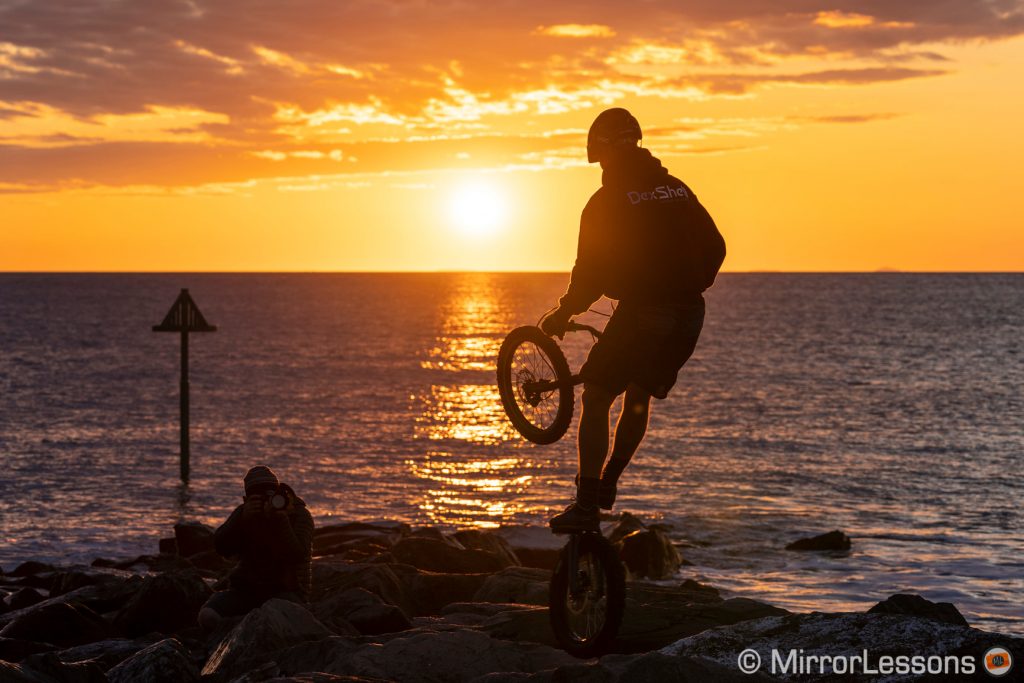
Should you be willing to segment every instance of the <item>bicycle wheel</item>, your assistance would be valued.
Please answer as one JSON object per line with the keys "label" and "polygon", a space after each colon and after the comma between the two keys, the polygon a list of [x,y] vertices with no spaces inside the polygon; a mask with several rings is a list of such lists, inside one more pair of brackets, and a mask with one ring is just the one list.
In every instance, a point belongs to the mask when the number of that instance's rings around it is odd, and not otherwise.
{"label": "bicycle wheel", "polygon": [[623,566],[614,547],[599,533],[584,533],[579,540],[575,577],[570,577],[571,541],[562,551],[550,585],[549,602],[549,614],[551,626],[556,638],[565,651],[579,658],[590,658],[606,652],[617,634],[623,616],[625,603],[625,578]]}
{"label": "bicycle wheel", "polygon": [[536,444],[549,444],[561,439],[571,422],[574,405],[574,392],[569,367],[564,355],[554,340],[543,333],[537,326],[522,326],[508,333],[499,351],[497,366],[497,382],[503,407],[512,424],[521,435]]}

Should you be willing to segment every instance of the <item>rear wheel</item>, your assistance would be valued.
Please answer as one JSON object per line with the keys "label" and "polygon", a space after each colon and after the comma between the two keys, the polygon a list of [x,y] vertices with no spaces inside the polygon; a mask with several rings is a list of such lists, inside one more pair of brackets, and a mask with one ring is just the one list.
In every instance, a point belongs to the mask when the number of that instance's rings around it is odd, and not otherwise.
{"label": "rear wheel", "polygon": [[625,579],[624,570],[615,548],[599,533],[586,533],[579,536],[575,576],[570,575],[572,568],[571,554],[572,540],[562,551],[550,585],[549,604],[550,623],[556,638],[565,651],[577,657],[588,658],[605,653],[613,642],[622,620],[625,602]]}
{"label": "rear wheel", "polygon": [[570,370],[564,355],[555,341],[535,326],[524,326],[515,329],[507,335],[499,351],[497,366],[497,382],[503,407],[512,424],[521,435],[534,443],[549,444],[559,440],[565,433],[571,422],[574,404],[574,392]]}

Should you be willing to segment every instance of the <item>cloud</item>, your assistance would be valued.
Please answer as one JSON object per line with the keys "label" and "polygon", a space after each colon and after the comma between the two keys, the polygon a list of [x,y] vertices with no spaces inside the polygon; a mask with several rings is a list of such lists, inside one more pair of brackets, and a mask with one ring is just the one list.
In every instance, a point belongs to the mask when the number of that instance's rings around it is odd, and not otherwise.
{"label": "cloud", "polygon": [[[434,146],[449,154],[472,153],[474,162],[495,157],[483,149],[448,149],[456,143],[436,136],[479,135],[502,131],[502,121],[561,116],[638,98],[694,100],[756,96],[759,89],[782,86],[845,87],[938,76],[957,68],[941,54],[943,42],[999,39],[1024,33],[1024,13],[1020,0],[963,0],[938,4],[930,0],[778,0],[696,0],[686,3],[652,0],[637,8],[614,0],[499,3],[466,3],[449,0],[427,3],[212,0],[113,3],[106,0],[48,0],[44,2],[0,1],[0,144],[6,145],[0,169],[5,182],[19,182],[12,158],[24,160],[34,176],[64,183],[70,169],[91,183],[123,183],[107,167],[116,162],[135,169],[152,164],[177,164],[181,173],[145,169],[154,182],[236,181],[245,164],[286,166],[338,162],[295,156],[303,151],[354,150],[360,166],[403,165],[380,139],[408,140],[413,158]],[[47,169],[37,165],[27,147],[47,148]],[[99,153],[115,155],[109,164]]]}
{"label": "cloud", "polygon": [[535,31],[537,34],[556,37],[581,38],[609,38],[615,36],[616,32],[609,26],[598,24],[559,24],[551,26],[539,26]]}

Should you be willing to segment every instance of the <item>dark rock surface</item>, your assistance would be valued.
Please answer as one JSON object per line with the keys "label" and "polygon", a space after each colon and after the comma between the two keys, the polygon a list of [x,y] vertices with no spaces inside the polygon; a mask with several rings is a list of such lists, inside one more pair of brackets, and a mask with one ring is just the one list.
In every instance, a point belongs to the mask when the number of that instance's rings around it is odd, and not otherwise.
{"label": "dark rock surface", "polygon": [[177,683],[190,683],[199,679],[199,673],[182,644],[174,639],[164,639],[137,652],[107,672],[107,677],[110,683],[163,683],[173,681]]}
{"label": "dark rock surface", "polygon": [[912,594],[895,594],[880,602],[868,610],[869,613],[913,615],[955,625],[968,626],[968,622],[954,605],[948,602],[934,603],[920,596]]}
{"label": "dark rock surface", "polygon": [[[663,529],[625,513],[604,528],[630,569],[623,623],[610,653],[598,660],[577,661],[557,648],[547,609],[550,569],[566,540],[541,528],[515,527],[448,534],[437,528],[414,529],[391,522],[336,524],[315,530],[313,588],[308,606],[275,599],[206,635],[195,624],[196,612],[210,594],[210,584],[223,583],[232,565],[204,549],[186,557],[166,554],[94,562],[92,566],[59,567],[27,562],[0,579],[5,611],[0,608],[0,681],[67,682],[167,680],[210,683],[255,683],[259,681],[581,681],[694,681],[831,680],[827,675],[799,678],[741,674],[736,663],[739,652],[749,647],[768,657],[772,648],[836,655],[869,649],[874,655],[920,653],[952,657],[981,655],[988,646],[1001,645],[1023,662],[1022,639],[972,630],[953,604],[931,602],[915,595],[894,595],[861,614],[795,614],[749,598],[723,597],[714,587],[678,577],[680,556]],[[201,547],[208,530],[186,525],[174,541],[174,549]],[[637,580],[639,575],[662,577],[658,582]],[[938,680],[908,676],[903,681]]]}
{"label": "dark rock surface", "polygon": [[852,543],[848,536],[843,532],[839,530],[832,531],[812,537],[800,539],[791,543],[786,546],[786,550],[801,551],[845,551],[850,550]]}
{"label": "dark rock surface", "polygon": [[178,523],[174,527],[174,535],[177,554],[181,556],[186,557],[214,550],[214,528],[195,521]]}
{"label": "dark rock surface", "polygon": [[199,610],[213,592],[199,574],[193,570],[147,577],[140,588],[116,618],[116,624],[123,633],[132,636],[140,635],[154,631],[164,633],[173,633],[180,629],[194,624]]}

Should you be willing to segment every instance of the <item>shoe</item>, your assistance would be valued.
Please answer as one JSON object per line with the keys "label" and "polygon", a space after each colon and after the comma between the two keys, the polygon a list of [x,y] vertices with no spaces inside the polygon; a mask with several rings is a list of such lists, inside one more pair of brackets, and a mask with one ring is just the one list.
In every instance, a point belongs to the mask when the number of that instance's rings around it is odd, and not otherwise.
{"label": "shoe", "polygon": [[554,533],[567,533],[585,531],[599,531],[599,509],[595,507],[589,509],[581,507],[578,503],[574,502],[568,506],[564,512],[554,517],[549,521],[549,525]]}

